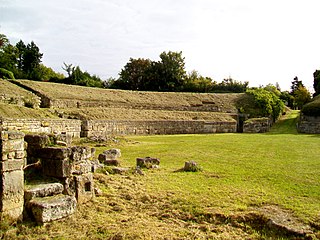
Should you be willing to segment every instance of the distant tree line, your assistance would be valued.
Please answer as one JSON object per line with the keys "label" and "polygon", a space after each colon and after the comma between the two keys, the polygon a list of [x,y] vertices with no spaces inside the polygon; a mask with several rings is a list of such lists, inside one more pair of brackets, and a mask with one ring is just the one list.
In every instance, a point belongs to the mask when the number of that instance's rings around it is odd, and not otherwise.
{"label": "distant tree line", "polygon": [[52,68],[47,67],[41,63],[43,55],[40,51],[39,47],[33,42],[26,44],[21,40],[13,46],[4,34],[0,34],[0,78],[9,79],[28,79],[38,81],[49,81],[69,84],[98,87],[104,87],[104,82],[97,75],[91,75],[87,72],[82,71],[79,66],[74,66],[65,64],[63,69],[67,70],[68,75],[66,78],[63,74],[55,72]]}
{"label": "distant tree line", "polygon": [[170,51],[160,53],[160,61],[154,61],[147,59],[140,58],[136,59],[130,58],[129,62],[124,67],[120,72],[118,79],[114,79],[108,83],[109,87],[113,88],[131,90],[149,91],[190,92],[245,92],[248,86],[248,82],[243,83],[232,79],[232,78],[225,79],[220,83],[215,82],[210,78],[201,76],[197,71],[193,70],[188,74],[185,69],[185,59],[182,55],[182,52],[175,52]]}
{"label": "distant tree line", "polygon": [[[185,69],[185,59],[182,55],[182,52],[161,52],[159,61],[141,58],[136,59],[130,58],[128,62],[121,70],[117,79],[113,78],[103,81],[98,75],[92,75],[86,71],[81,70],[79,66],[74,66],[71,64],[63,63],[62,69],[66,72],[67,76],[57,72],[41,63],[43,55],[40,51],[39,47],[33,42],[26,44],[21,40],[13,46],[5,35],[0,34],[0,78],[15,79],[13,78],[41,81],[48,81],[67,84],[106,88],[147,91],[192,92],[238,93],[242,93],[248,90],[248,82],[242,82],[235,80],[230,77],[225,79],[221,82],[216,82],[212,78],[202,76],[195,70],[187,73]],[[299,79],[296,77],[292,80],[291,91],[280,92],[279,86],[268,85],[263,89],[274,93],[288,106],[294,108],[301,109],[304,104],[308,103],[311,99],[310,93]],[[320,70],[314,71],[314,96],[320,95]]]}

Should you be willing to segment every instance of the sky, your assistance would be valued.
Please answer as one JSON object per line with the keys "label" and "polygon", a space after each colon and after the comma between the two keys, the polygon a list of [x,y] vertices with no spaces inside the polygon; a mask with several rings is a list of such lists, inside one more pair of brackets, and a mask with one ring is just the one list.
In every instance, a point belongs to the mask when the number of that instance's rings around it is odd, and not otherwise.
{"label": "sky", "polygon": [[313,72],[320,67],[319,0],[89,0],[0,0],[0,33],[5,34],[13,45],[21,39],[26,43],[34,41],[44,55],[42,60],[45,65],[65,74],[62,68],[64,62],[68,64],[79,65],[81,69],[104,79],[112,77],[117,78],[120,71],[131,58],[148,58],[157,62],[161,53],[165,51],[181,51],[185,60],[187,73],[195,69],[203,76],[209,77],[218,82],[230,77],[241,82],[248,81],[250,87],[256,87],[279,83],[282,90],[289,90],[294,77],[298,77],[311,92],[313,83]]}

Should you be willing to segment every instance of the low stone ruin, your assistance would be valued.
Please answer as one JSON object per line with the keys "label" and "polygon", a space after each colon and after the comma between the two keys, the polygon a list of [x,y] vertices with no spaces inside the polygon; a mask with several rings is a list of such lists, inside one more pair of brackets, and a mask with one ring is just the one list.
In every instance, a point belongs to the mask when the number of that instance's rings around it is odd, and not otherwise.
{"label": "low stone ruin", "polygon": [[119,166],[120,164],[119,160],[117,159],[121,157],[121,153],[120,149],[108,149],[110,150],[105,150],[103,153],[99,154],[98,158],[99,162],[105,165],[110,166]]}
{"label": "low stone ruin", "polygon": [[[75,211],[77,203],[83,203],[91,200],[94,196],[93,176],[91,171],[95,170],[94,163],[90,160],[94,157],[95,149],[86,147],[72,146],[74,147],[56,147],[50,146],[52,139],[45,135],[27,135],[17,132],[0,131],[1,152],[0,159],[1,166],[0,185],[0,216],[8,216],[14,219],[22,219],[23,217],[29,217],[34,219],[40,223],[56,220],[67,216],[71,214]],[[37,175],[42,175],[42,179],[24,186],[24,169],[33,168],[38,170]],[[55,182],[51,182],[54,178]]]}
{"label": "low stone ruin", "polygon": [[136,158],[136,163],[137,167],[142,168],[159,168],[160,160],[157,158],[150,157],[146,157],[144,158]]}

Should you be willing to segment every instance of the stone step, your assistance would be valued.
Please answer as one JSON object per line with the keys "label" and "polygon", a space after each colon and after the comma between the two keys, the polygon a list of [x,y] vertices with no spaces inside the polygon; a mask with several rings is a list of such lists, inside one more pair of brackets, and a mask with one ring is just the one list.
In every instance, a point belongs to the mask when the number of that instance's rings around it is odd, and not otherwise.
{"label": "stone step", "polygon": [[60,183],[43,183],[45,184],[41,184],[35,185],[29,188],[25,189],[24,194],[25,203],[27,203],[34,198],[52,196],[57,195],[62,193],[64,189],[64,186]]}
{"label": "stone step", "polygon": [[28,204],[28,208],[29,208],[36,222],[43,224],[44,223],[49,222],[67,217],[71,215],[75,212],[77,203],[75,197],[67,195],[55,195],[55,196],[36,198],[32,199]]}

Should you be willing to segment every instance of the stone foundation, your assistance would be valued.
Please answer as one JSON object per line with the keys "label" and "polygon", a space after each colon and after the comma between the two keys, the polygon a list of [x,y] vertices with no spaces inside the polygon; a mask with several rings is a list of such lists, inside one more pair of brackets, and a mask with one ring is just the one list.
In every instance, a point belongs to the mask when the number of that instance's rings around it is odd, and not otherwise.
{"label": "stone foundation", "polygon": [[271,120],[268,118],[253,118],[244,122],[243,129],[243,133],[261,133],[268,132],[270,129],[272,125],[272,120]]}
{"label": "stone foundation", "polygon": [[192,121],[135,121],[113,120],[83,120],[82,123],[82,129],[81,136],[84,137],[105,136],[118,135],[144,135],[167,134],[190,134],[213,133],[235,133],[237,130],[237,124],[236,120],[227,122]]}
{"label": "stone foundation", "polygon": [[298,131],[302,133],[315,134],[319,134],[320,132],[320,117],[308,116],[301,114],[298,125]]}
{"label": "stone foundation", "polygon": [[4,130],[18,131],[38,133],[57,134],[64,134],[74,138],[79,138],[81,130],[81,120],[58,119],[46,119],[42,120],[36,119],[1,119],[1,124]]}
{"label": "stone foundation", "polygon": [[0,146],[1,150],[0,159],[1,168],[0,175],[0,215],[3,216],[5,215],[17,220],[22,219],[24,202],[24,175],[23,168],[25,164],[25,152],[24,135],[23,133],[6,131],[1,131],[0,136]]}

